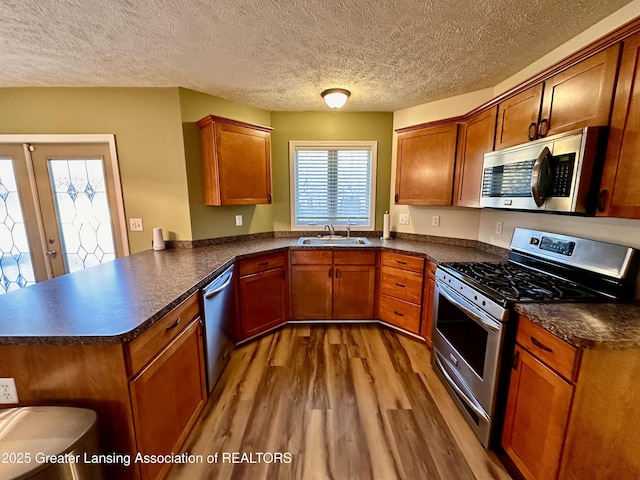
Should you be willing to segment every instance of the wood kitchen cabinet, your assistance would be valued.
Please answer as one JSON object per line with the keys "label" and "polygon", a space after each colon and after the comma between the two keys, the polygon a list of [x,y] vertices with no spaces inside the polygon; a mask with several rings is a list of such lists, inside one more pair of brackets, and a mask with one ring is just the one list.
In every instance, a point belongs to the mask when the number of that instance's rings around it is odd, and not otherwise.
{"label": "wood kitchen cabinet", "polygon": [[369,251],[293,250],[291,254],[291,319],[296,320],[319,320],[372,319],[374,315],[375,283],[375,270],[376,252]]}
{"label": "wood kitchen cabinet", "polygon": [[205,199],[205,204],[214,206],[227,205],[264,204],[271,203],[271,146],[270,133],[272,128],[210,115],[196,122],[200,128],[203,168]]}
{"label": "wood kitchen cabinet", "polygon": [[395,197],[395,204],[418,205],[452,205],[452,199],[457,133],[458,125],[455,123],[438,126],[421,128],[413,127],[397,130],[398,134]]}
{"label": "wood kitchen cabinet", "polygon": [[640,348],[580,348],[570,345],[524,317],[519,316],[502,438],[502,445],[512,461],[526,479],[636,478],[640,469],[640,460],[636,451],[640,435],[637,427],[640,417],[635,400],[640,393],[640,386],[634,377],[640,370]]}
{"label": "wood kitchen cabinet", "polygon": [[238,338],[243,340],[249,338],[286,322],[286,296],[287,286],[286,277],[286,252],[266,255],[240,260],[238,265],[239,275],[238,317],[240,321],[237,332]]}
{"label": "wood kitchen cabinet", "polygon": [[604,216],[640,219],[640,191],[637,180],[640,176],[640,111],[640,33],[624,40],[622,56],[609,134],[607,149],[598,202],[598,215]]}
{"label": "wood kitchen cabinet", "polygon": [[496,128],[497,105],[489,109],[475,115],[464,122],[460,127],[458,138],[457,158],[456,165],[454,199],[455,206],[479,207],[482,184],[482,170],[485,153],[493,151]]}
{"label": "wood kitchen cabinet", "polygon": [[621,45],[618,43],[568,68],[538,84],[498,104],[498,114],[495,143],[496,150],[523,143],[534,139],[588,126],[605,126],[609,124]]}
{"label": "wood kitchen cabinet", "polygon": [[425,271],[424,288],[422,299],[422,317],[420,327],[420,334],[425,340],[428,346],[432,347],[433,311],[433,306],[435,287],[435,271],[438,265],[428,260]]}
{"label": "wood kitchen cabinet", "polygon": [[424,271],[424,259],[417,257],[384,251],[381,255],[381,269],[379,307],[379,314],[380,320],[397,327],[418,335],[421,333],[420,327],[421,323],[421,307],[423,291]]}

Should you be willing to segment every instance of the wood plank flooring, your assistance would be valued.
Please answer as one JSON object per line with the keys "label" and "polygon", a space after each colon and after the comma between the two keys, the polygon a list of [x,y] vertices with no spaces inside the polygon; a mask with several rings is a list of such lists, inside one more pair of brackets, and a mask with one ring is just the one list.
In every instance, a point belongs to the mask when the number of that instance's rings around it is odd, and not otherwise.
{"label": "wood plank flooring", "polygon": [[[202,455],[202,463],[173,466],[167,478],[171,480],[216,479],[265,479],[274,480],[303,479],[362,480],[427,479],[506,479],[510,478],[493,453],[484,451],[430,366],[430,353],[424,344],[378,325],[286,326],[285,327],[235,350],[198,423],[183,448],[193,455]],[[276,462],[267,454],[259,463],[257,453],[289,453],[290,462]],[[248,454],[240,463],[231,463],[228,454]],[[207,463],[207,456],[218,453],[218,463]]]}

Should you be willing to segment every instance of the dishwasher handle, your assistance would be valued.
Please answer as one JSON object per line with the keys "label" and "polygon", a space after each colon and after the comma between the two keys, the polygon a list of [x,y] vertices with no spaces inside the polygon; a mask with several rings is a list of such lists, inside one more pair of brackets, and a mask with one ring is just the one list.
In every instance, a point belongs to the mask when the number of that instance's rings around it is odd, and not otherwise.
{"label": "dishwasher handle", "polygon": [[220,286],[212,290],[204,292],[204,297],[205,299],[209,299],[216,295],[218,293],[225,289],[229,286],[231,282],[233,277],[232,273],[229,273],[229,276],[227,280]]}

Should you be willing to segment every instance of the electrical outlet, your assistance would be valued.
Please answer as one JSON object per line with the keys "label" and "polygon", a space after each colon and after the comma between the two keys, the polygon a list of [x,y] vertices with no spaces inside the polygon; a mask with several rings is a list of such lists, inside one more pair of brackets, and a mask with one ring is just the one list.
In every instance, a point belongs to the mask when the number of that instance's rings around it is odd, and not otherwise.
{"label": "electrical outlet", "polygon": [[242,226],[243,224],[243,216],[241,215],[235,215],[235,225],[238,226]]}
{"label": "electrical outlet", "polygon": [[503,224],[503,222],[499,221],[496,223],[495,233],[499,235],[502,234]]}
{"label": "electrical outlet", "polygon": [[409,214],[405,214],[407,213],[403,214],[399,214],[399,224],[404,225],[409,225],[410,221],[410,219]]}
{"label": "electrical outlet", "polygon": [[15,404],[19,403],[15,381],[13,378],[0,378],[0,404]]}
{"label": "electrical outlet", "polygon": [[129,223],[130,231],[143,231],[143,223],[142,218],[129,218]]}
{"label": "electrical outlet", "polygon": [[432,226],[435,227],[439,227],[440,223],[440,216],[436,215],[435,214],[432,218]]}

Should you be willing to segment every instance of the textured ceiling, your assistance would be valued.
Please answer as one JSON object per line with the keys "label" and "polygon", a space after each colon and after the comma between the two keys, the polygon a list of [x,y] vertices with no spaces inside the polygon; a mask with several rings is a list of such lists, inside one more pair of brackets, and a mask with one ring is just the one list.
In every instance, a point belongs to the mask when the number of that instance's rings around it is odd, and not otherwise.
{"label": "textured ceiling", "polygon": [[273,111],[327,110],[318,93],[329,87],[345,87],[353,92],[345,111],[393,111],[446,97],[493,86],[629,2],[625,0],[394,0],[0,0],[0,87],[19,86],[181,86]]}

